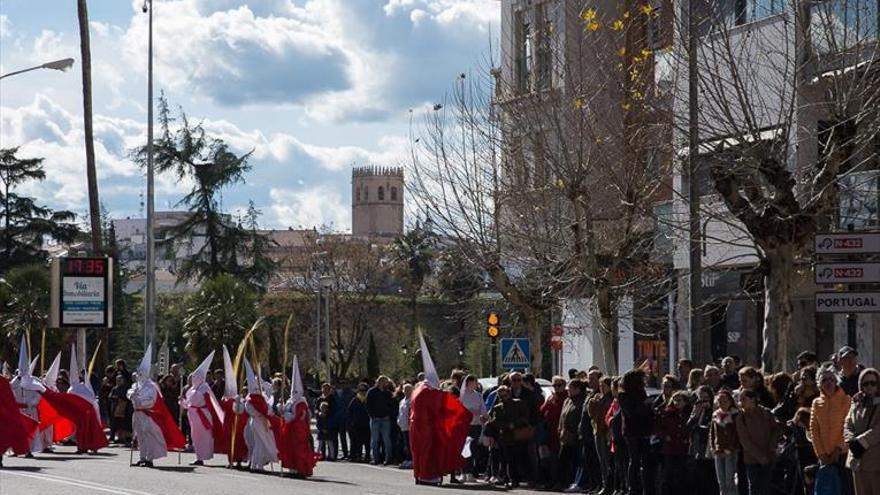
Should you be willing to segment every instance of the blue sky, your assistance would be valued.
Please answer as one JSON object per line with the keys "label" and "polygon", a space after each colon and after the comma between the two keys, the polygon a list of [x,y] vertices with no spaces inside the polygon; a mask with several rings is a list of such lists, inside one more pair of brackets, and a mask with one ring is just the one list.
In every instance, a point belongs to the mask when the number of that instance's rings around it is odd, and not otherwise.
{"label": "blue sky", "polygon": [[[500,4],[497,0],[154,0],[155,91],[163,90],[172,106],[182,106],[190,117],[202,121],[210,133],[242,151],[254,150],[248,182],[223,195],[225,209],[244,208],[251,198],[263,212],[262,224],[275,228],[328,225],[338,231],[350,228],[350,169],[352,165],[404,165],[409,147],[409,121],[444,96],[458,74],[478,67],[486,56],[491,38],[497,36]],[[42,70],[0,80],[0,147],[21,146],[20,157],[44,157],[48,180],[26,191],[52,206],[85,214],[87,206],[85,180],[80,67],[76,2],[52,0],[0,0],[0,74],[70,56],[78,62],[68,73]],[[114,217],[138,216],[144,181],[141,171],[128,159],[128,151],[146,140],[146,16],[141,11],[142,1],[90,0],[95,137],[101,199]],[[157,209],[172,207],[188,187],[169,176],[157,178]]]}

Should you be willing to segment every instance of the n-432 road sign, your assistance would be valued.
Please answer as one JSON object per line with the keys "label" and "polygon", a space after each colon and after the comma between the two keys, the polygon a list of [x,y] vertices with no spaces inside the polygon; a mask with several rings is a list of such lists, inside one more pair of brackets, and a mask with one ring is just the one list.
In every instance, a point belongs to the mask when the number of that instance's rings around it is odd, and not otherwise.
{"label": "n-432 road sign", "polygon": [[880,232],[840,232],[838,233],[828,233],[816,234],[814,237],[814,247],[816,255],[829,254],[880,254]]}
{"label": "n-432 road sign", "polygon": [[880,262],[839,262],[835,263],[817,263],[815,266],[815,282],[818,284],[829,284],[848,283],[855,284],[880,283]]}

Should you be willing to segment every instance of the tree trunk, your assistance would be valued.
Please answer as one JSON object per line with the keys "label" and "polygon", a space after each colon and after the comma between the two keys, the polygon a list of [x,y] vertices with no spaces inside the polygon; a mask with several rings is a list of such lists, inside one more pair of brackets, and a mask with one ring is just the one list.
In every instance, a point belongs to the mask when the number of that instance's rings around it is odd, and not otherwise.
{"label": "tree trunk", "polygon": [[618,375],[618,367],[617,356],[614,345],[617,338],[617,318],[615,318],[611,292],[607,286],[599,285],[596,290],[593,298],[594,304],[594,309],[593,314],[597,329],[601,347],[603,361],[600,365],[603,373],[610,375]]}
{"label": "tree trunk", "polygon": [[90,50],[90,41],[87,0],[78,0],[77,6],[81,45],[81,57],[83,97],[83,110],[87,176],[92,247],[95,255],[99,255],[103,253],[102,241],[100,207],[97,179],[93,136],[92,111],[91,65]]}
{"label": "tree trunk", "polygon": [[789,245],[781,245],[765,251],[767,270],[764,279],[765,289],[765,309],[763,335],[762,365],[764,372],[789,371],[790,366],[789,351],[791,336],[792,298],[792,287],[795,274],[793,265],[794,259],[794,248]]}
{"label": "tree trunk", "polygon": [[541,312],[524,312],[523,314],[530,342],[531,354],[531,372],[539,377],[543,375],[543,354],[541,324]]}

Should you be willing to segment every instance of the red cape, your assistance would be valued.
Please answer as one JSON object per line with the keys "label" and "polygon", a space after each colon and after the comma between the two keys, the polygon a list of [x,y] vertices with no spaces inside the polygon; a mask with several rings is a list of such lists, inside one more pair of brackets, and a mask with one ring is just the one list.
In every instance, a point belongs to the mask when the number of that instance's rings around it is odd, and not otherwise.
{"label": "red cape", "polygon": [[[78,395],[67,393],[56,392],[47,388],[42,395],[41,405],[45,402],[60,416],[75,425],[78,450],[97,450],[108,446],[108,442],[97,414],[93,405]],[[42,413],[44,409],[49,413],[49,408],[42,406],[40,419],[41,429],[45,429],[43,425],[48,423],[44,421]],[[66,428],[63,422],[54,421],[61,429]],[[63,435],[67,431],[58,431],[54,436]],[[68,434],[60,438],[65,438]]]}
{"label": "red cape", "polygon": [[282,442],[279,446],[282,467],[295,470],[297,474],[304,476],[311,476],[316,463],[315,454],[311,448],[309,438],[311,434],[308,407],[304,402],[299,402],[294,409],[294,420],[290,422],[285,422],[282,428]]}
{"label": "red cape", "polygon": [[53,434],[53,442],[60,442],[74,434],[76,430],[75,424],[56,410],[48,400],[47,401],[44,396],[37,406],[40,420],[39,425],[40,432],[50,427],[54,427]]}
{"label": "red cape", "polygon": [[38,428],[38,422],[29,417],[22,414],[18,406],[8,380],[0,375],[0,457],[11,448],[16,455],[24,455],[30,451],[30,443]]}
{"label": "red cape", "polygon": [[[229,458],[229,463],[242,462],[247,460],[248,456],[248,451],[244,436],[244,431],[248,418],[246,411],[239,415],[235,414],[233,409],[234,399],[225,398],[220,401],[221,408],[224,410],[223,434],[220,440],[215,437],[215,452],[219,448],[223,448],[222,453],[226,453]],[[233,433],[233,429],[235,429],[234,453],[232,443]]]}
{"label": "red cape", "polygon": [[461,455],[473,415],[461,403],[456,397],[449,393],[436,390],[421,383],[413,393],[410,406],[410,423],[409,437],[413,463],[414,477],[419,480],[430,480],[461,469],[466,461]]}
{"label": "red cape", "polygon": [[281,458],[283,441],[282,434],[282,423],[281,419],[274,415],[270,415],[268,405],[261,393],[253,393],[248,396],[249,403],[262,415],[269,420],[271,429],[276,442],[276,448],[279,452],[279,458]]}
{"label": "red cape", "polygon": [[159,427],[162,433],[166,443],[166,449],[171,450],[185,448],[186,442],[185,438],[178,427],[165,404],[162,396],[157,387],[156,392],[156,400],[151,408],[139,410],[151,418]]}

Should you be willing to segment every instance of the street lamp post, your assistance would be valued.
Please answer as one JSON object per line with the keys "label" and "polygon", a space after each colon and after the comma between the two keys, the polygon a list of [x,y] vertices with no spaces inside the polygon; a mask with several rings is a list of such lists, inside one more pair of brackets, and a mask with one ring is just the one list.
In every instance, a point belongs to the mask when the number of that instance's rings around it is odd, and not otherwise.
{"label": "street lamp post", "polygon": [[147,136],[147,209],[146,230],[147,236],[146,259],[145,327],[144,338],[146,346],[155,342],[155,277],[154,198],[153,138],[153,17],[152,0],[145,0],[143,7],[144,12],[148,14],[148,102],[147,111],[148,115]]}
{"label": "street lamp post", "polygon": [[36,66],[0,75],[0,79],[40,69],[49,69],[62,71],[66,71],[71,68],[74,63],[74,59],[70,58],[67,58],[49,62]]}

